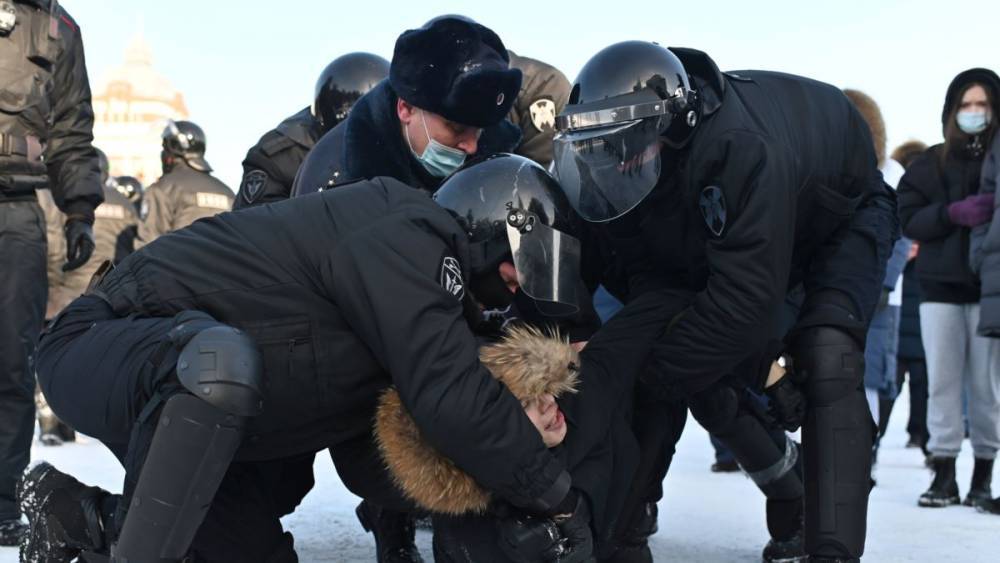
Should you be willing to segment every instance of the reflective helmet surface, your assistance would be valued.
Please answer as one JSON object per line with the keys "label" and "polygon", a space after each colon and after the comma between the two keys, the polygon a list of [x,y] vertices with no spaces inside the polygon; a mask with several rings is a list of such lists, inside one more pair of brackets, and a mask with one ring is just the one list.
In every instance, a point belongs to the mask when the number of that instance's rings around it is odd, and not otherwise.
{"label": "reflective helmet surface", "polygon": [[[576,236],[578,220],[558,183],[546,170],[532,160],[512,154],[498,154],[471,162],[451,175],[434,195],[434,200],[452,213],[469,238],[471,257],[470,269],[474,277],[492,275],[503,260],[511,260],[517,270],[519,284],[524,293],[539,302],[579,309],[577,292],[580,275],[580,245]],[[477,288],[470,286],[475,296]]]}
{"label": "reflective helmet surface", "polygon": [[602,49],[585,64],[573,84],[568,104],[556,120],[557,134],[554,141],[554,171],[574,208],[588,221],[607,221],[623,215],[636,206],[655,186],[663,169],[664,147],[681,148],[689,139],[698,121],[697,100],[682,62],[668,49],[654,43],[638,41],[625,41]]}
{"label": "reflective helmet surface", "polygon": [[324,69],[316,83],[312,108],[312,113],[320,123],[322,130],[327,131],[345,118],[356,101],[389,75],[389,62],[378,55],[364,52],[354,52],[339,57],[333,61]]}

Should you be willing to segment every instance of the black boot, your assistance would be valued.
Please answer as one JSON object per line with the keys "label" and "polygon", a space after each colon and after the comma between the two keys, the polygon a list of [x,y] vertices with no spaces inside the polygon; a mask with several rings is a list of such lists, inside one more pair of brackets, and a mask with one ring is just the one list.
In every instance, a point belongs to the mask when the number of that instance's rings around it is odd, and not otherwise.
{"label": "black boot", "polygon": [[991,484],[994,462],[994,460],[988,460],[975,458],[974,470],[969,491],[963,503],[965,506],[975,506],[992,500]]}
{"label": "black boot", "polygon": [[934,473],[934,478],[929,489],[921,495],[918,501],[919,506],[926,507],[943,507],[960,503],[959,491],[955,476],[955,465],[956,459],[952,457],[934,457],[931,462]]}
{"label": "black boot", "polygon": [[25,562],[68,563],[78,556],[84,550],[102,551],[105,547],[103,507],[111,494],[99,488],[86,486],[72,477],[57,470],[48,463],[40,462],[26,472],[18,482],[17,495],[20,507],[29,521],[30,530],[20,544],[20,560]]}
{"label": "black boot", "polygon": [[769,563],[796,563],[805,561],[803,530],[804,526],[804,507],[802,498],[787,500],[767,499],[766,504],[767,525],[771,538],[763,550],[762,555],[762,561]]}
{"label": "black boot", "polygon": [[1000,515],[1000,497],[983,503],[978,504],[976,508],[978,512]]}
{"label": "black boot", "polygon": [[413,518],[409,513],[390,511],[366,501],[362,501],[356,509],[356,514],[364,529],[374,534],[376,545],[377,563],[422,563],[423,559],[415,545],[415,528]]}

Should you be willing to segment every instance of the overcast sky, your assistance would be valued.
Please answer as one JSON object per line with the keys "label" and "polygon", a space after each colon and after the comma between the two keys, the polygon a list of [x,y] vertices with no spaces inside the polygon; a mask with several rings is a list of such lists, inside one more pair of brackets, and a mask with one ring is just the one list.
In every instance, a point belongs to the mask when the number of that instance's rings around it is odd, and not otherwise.
{"label": "overcast sky", "polygon": [[707,51],[723,70],[762,69],[790,72],[867,92],[881,105],[887,124],[890,148],[912,137],[932,144],[940,139],[940,112],[946,86],[957,72],[976,65],[1000,70],[1000,0],[961,2],[881,0],[825,2],[793,1],[639,1],[547,2],[543,0],[496,2],[384,2],[373,0],[348,5],[342,0],[261,1],[257,0],[61,0],[82,28],[89,72],[94,83],[106,69],[121,63],[126,45],[139,28],[152,48],[155,66],[183,93],[192,119],[204,128],[208,137],[208,157],[220,178],[234,189],[238,187],[244,153],[268,129],[310,103],[316,77],[328,61],[350,51],[371,51],[390,60],[395,39],[402,31],[443,13],[463,13],[494,29],[511,50],[558,66],[571,80],[591,55],[612,42],[637,39]]}

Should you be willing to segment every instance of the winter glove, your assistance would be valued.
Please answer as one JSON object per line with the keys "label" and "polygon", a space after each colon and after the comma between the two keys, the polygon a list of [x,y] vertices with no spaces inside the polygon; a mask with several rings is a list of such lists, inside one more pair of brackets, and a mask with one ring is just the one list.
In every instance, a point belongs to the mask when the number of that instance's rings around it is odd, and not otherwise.
{"label": "winter glove", "polygon": [[[553,518],[564,541],[564,551],[554,560],[560,563],[574,563],[592,561],[594,544],[590,523],[590,514],[586,499],[581,495],[577,495],[576,506],[572,513],[556,514]],[[576,494],[571,489],[570,494]]]}
{"label": "winter glove", "polygon": [[71,215],[66,222],[64,228],[67,252],[67,261],[62,267],[62,271],[67,272],[83,266],[91,257],[95,248],[95,242],[92,225],[83,218]]}
{"label": "winter glove", "polygon": [[497,528],[500,546],[507,557],[511,560],[518,563],[538,563],[556,560],[560,553],[564,552],[563,540],[553,519],[524,513],[505,515],[497,520]]}
{"label": "winter glove", "polygon": [[[510,559],[519,563],[574,563],[589,562],[593,560],[593,539],[590,527],[590,515],[586,500],[572,488],[557,508],[557,514],[546,516],[529,514],[518,511],[506,510],[499,511],[497,525],[500,547]],[[572,507],[571,511],[561,512],[567,507]]]}
{"label": "winter glove", "polygon": [[770,401],[770,415],[787,431],[794,432],[801,426],[805,418],[806,402],[805,396],[790,374],[786,373],[782,374],[783,369],[775,362],[776,370],[773,366],[764,392]]}
{"label": "winter glove", "polygon": [[968,227],[974,227],[988,222],[992,217],[994,206],[994,194],[975,194],[967,197],[962,200],[949,204],[947,207],[948,218],[953,224]]}

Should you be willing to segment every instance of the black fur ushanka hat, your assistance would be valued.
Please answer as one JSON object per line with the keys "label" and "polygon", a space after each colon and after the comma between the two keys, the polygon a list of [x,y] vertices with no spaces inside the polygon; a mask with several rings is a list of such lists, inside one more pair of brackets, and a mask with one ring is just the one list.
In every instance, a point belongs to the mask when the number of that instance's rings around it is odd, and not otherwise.
{"label": "black fur ushanka hat", "polygon": [[516,98],[521,86],[522,76],[519,70],[509,68],[509,56],[503,43],[493,31],[479,24],[455,18],[444,18],[430,23],[425,27],[406,31],[397,39],[390,68],[389,82],[397,95],[410,104],[442,116],[457,123],[479,127],[490,127],[505,118]]}

